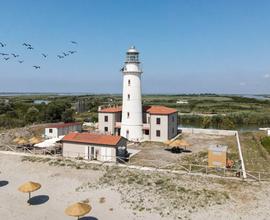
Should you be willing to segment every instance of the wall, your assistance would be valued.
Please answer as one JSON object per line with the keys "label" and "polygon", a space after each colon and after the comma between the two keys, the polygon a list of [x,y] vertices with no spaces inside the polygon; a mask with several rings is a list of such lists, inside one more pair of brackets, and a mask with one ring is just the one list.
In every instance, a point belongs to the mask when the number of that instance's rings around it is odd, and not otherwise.
{"label": "wall", "polygon": [[[58,129],[56,128],[45,128],[45,137],[46,139],[57,138],[58,136]],[[52,133],[49,133],[49,130],[52,129]]]}
{"label": "wall", "polygon": [[210,129],[205,129],[189,128],[180,128],[182,131],[182,133],[186,133],[201,134],[218,135],[230,136],[234,136],[236,135],[236,131],[230,130],[226,130]]}
{"label": "wall", "polygon": [[[114,135],[115,133],[115,128],[114,130],[115,124],[115,113],[105,113],[99,112],[98,115],[98,121],[99,131],[102,131],[100,132],[105,133],[105,127],[108,127],[108,132],[106,133]],[[106,123],[105,120],[105,116],[108,116],[108,120]]]}
{"label": "wall", "polygon": [[174,114],[170,114],[168,117],[168,139],[171,139],[177,135],[178,119],[177,117],[178,113],[173,113]]}
{"label": "wall", "polygon": [[59,128],[58,129],[58,136],[66,135],[67,134],[71,132],[81,132],[82,130],[82,125],[72,125],[74,126],[70,126]]}
{"label": "wall", "polygon": [[[166,115],[151,115],[150,118],[150,135],[151,141],[160,141],[162,142],[168,140],[168,116]],[[156,130],[160,130],[160,137],[157,137],[156,134]],[[156,124],[156,119],[159,118],[160,118],[160,124]]]}
{"label": "wall", "polygon": [[[102,161],[110,161],[115,162],[116,160],[116,150],[115,146],[104,146],[87,144],[79,143],[70,143],[64,142],[63,145],[63,156],[66,157],[82,157],[82,158],[91,160],[92,156],[95,157],[96,157],[97,160]],[[91,155],[91,147],[94,147],[94,155]]]}

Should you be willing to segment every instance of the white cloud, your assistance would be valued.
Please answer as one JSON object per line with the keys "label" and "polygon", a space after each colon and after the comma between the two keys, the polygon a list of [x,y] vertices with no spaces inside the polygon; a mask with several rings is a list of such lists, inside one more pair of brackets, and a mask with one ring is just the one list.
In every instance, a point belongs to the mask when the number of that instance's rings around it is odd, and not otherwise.
{"label": "white cloud", "polygon": [[266,74],[262,77],[266,78],[270,78],[270,74]]}

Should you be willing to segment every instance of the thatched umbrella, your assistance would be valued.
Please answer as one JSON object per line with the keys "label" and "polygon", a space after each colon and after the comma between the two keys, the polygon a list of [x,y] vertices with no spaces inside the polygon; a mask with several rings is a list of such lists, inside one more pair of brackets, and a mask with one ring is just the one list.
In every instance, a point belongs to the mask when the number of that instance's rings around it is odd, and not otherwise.
{"label": "thatched umbrella", "polygon": [[31,192],[33,192],[41,188],[41,184],[29,181],[30,182],[27,182],[22,185],[18,188],[19,191],[25,193],[29,193],[29,201],[31,197]]}
{"label": "thatched umbrella", "polygon": [[76,203],[70,206],[65,209],[65,213],[70,216],[77,217],[78,219],[82,216],[86,215],[88,213],[92,210],[92,207],[88,204],[79,202],[77,203]]}
{"label": "thatched umbrella", "polygon": [[30,144],[34,144],[32,145],[37,144],[41,142],[41,139],[36,137],[33,137],[29,139]]}
{"label": "thatched umbrella", "polygon": [[185,147],[185,148],[191,145],[186,141],[184,140],[176,140],[169,144],[171,147]]}
{"label": "thatched umbrella", "polygon": [[22,138],[20,138],[17,142],[17,144],[22,145],[28,144],[28,141],[26,139]]}

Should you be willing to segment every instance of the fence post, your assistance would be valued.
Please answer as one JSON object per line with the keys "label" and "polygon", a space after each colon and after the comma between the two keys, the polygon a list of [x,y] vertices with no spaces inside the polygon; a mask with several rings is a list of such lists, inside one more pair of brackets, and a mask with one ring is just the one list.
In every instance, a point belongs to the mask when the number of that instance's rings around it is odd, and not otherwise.
{"label": "fence post", "polygon": [[189,164],[189,172],[191,172],[192,166],[191,168],[191,164]]}

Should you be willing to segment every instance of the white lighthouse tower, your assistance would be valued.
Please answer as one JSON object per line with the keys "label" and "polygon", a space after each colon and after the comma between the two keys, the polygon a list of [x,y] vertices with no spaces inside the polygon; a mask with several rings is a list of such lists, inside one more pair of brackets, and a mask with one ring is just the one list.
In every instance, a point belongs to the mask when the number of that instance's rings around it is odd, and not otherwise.
{"label": "white lighthouse tower", "polygon": [[122,114],[121,131],[121,135],[129,140],[137,142],[142,140],[143,136],[142,129],[143,124],[142,121],[142,110],[141,87],[141,77],[142,71],[140,67],[139,57],[139,53],[133,45],[126,53],[126,59],[125,64],[122,70],[123,74],[123,79]]}

